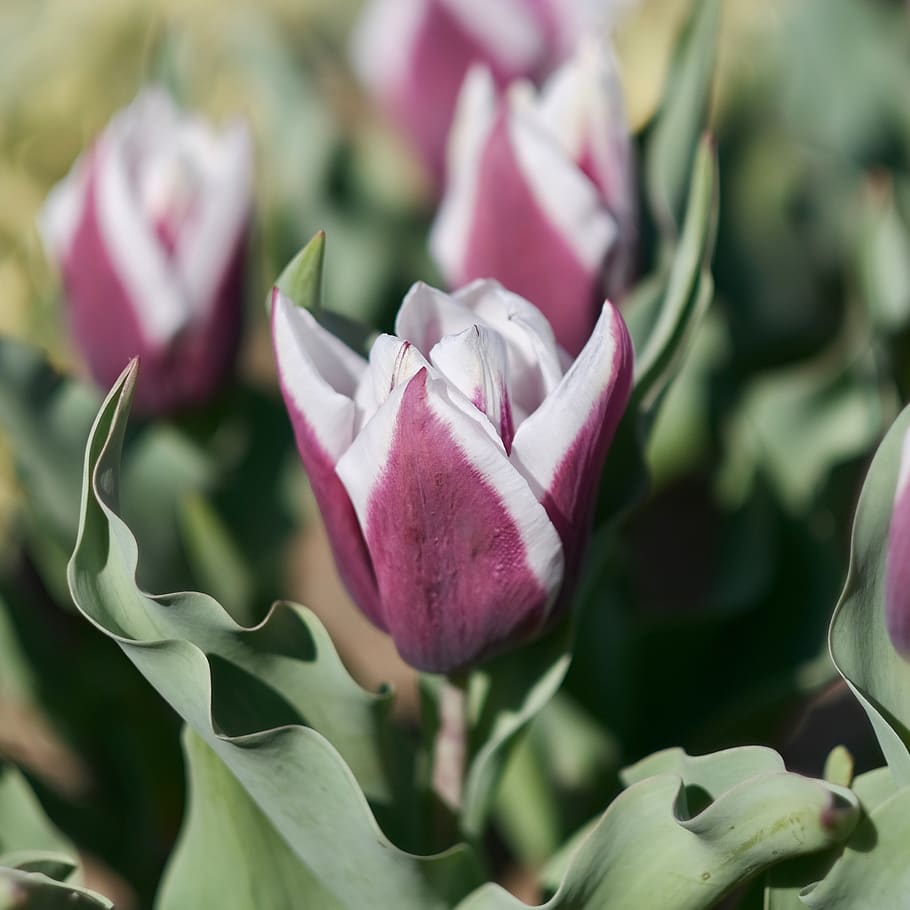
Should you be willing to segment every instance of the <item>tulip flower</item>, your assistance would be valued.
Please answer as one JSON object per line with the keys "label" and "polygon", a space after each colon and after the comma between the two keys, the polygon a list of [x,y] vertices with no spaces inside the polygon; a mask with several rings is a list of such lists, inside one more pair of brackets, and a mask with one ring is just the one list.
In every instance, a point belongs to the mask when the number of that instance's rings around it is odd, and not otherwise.
{"label": "tulip flower", "polygon": [[246,245],[251,208],[251,146],[245,128],[237,122],[218,133],[200,118],[180,112],[166,93],[155,88],[143,91],[131,105],[117,115],[61,183],[53,189],[39,218],[46,249],[61,271],[74,339],[95,379],[106,389],[115,381],[127,360],[138,354],[143,362],[136,395],[137,408],[147,413],[167,412],[208,400],[232,365],[240,337]]}
{"label": "tulip flower", "polygon": [[353,64],[364,84],[376,95],[381,105],[411,140],[438,185],[444,176],[446,142],[461,83],[473,62],[487,65],[497,86],[503,88],[518,77],[540,81],[571,52],[581,31],[592,23],[591,4],[585,0],[373,0],[355,31],[352,47]]}
{"label": "tulip flower", "polygon": [[515,85],[500,99],[489,71],[474,68],[466,79],[452,132],[447,190],[431,234],[431,249],[450,285],[457,288],[479,277],[492,277],[534,303],[552,324],[558,342],[572,354],[580,352],[595,323],[602,297],[619,298],[626,284],[635,232],[634,180],[628,131],[613,56],[605,44],[585,42],[576,55],[551,77],[538,98],[528,84]]}
{"label": "tulip flower", "polygon": [[411,288],[398,314],[395,333],[377,338],[366,361],[321,327],[312,314],[275,289],[272,298],[272,331],[280,382],[302,459],[324,519],[340,573],[363,612],[393,639],[402,657],[421,671],[454,672],[542,633],[567,601],[588,534],[597,482],[614,432],[630,393],[632,354],[630,338],[619,312],[607,302],[585,348],[574,362],[556,345],[550,326],[534,306],[492,281],[478,281],[450,296],[420,283]]}
{"label": "tulip flower", "polygon": [[886,624],[893,646],[904,657],[910,660],[910,431],[904,437],[897,484],[889,530],[886,567],[885,595]]}

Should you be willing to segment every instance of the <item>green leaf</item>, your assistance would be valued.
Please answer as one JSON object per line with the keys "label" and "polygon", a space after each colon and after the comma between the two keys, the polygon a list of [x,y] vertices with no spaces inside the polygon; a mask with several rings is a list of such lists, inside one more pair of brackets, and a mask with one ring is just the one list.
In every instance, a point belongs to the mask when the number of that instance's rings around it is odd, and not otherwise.
{"label": "green leaf", "polygon": [[689,179],[700,137],[707,126],[721,12],[720,0],[694,0],[690,19],[678,42],[665,84],[664,95],[648,140],[644,167],[646,188],[652,212],[661,230],[666,236],[675,237],[682,219]]}
{"label": "green leaf", "polygon": [[852,689],[869,716],[887,762],[901,786],[910,785],[910,664],[899,656],[891,644],[885,624],[884,590],[889,526],[901,457],[903,439],[910,425],[910,408],[905,408],[884,438],[869,469],[858,504],[853,529],[850,564],[844,590],[832,618],[829,634],[829,648],[835,665]]}
{"label": "green leaf", "polygon": [[[675,749],[645,760],[627,773],[637,781],[617,797],[578,848],[557,893],[543,906],[550,910],[628,910],[659,906],[663,910],[708,910],[734,888],[760,870],[789,857],[813,853],[845,839],[855,825],[858,814],[857,798],[849,791],[784,771],[779,757],[769,750],[746,748],[694,759]],[[522,910],[526,905],[495,885],[486,885],[458,905],[458,910]]]}
{"label": "green leaf", "polygon": [[319,231],[309,242],[286,266],[274,285],[297,306],[309,310],[323,327],[358,352],[365,354],[368,350],[375,331],[348,317],[325,309],[322,304],[322,290],[325,255],[325,231]]}
{"label": "green leaf", "polygon": [[691,185],[682,233],[666,276],[643,286],[641,299],[630,301],[629,322],[636,348],[634,396],[644,411],[652,411],[678,367],[693,333],[711,300],[713,289],[710,271],[717,217],[717,169],[715,152],[710,137],[702,137],[690,171],[685,174]]}
{"label": "green leaf", "polygon": [[213,598],[191,592],[152,598],[138,589],[134,580],[138,556],[135,539],[117,512],[120,452],[136,373],[135,365],[125,372],[105,401],[88,440],[80,531],[68,574],[73,598],[86,617],[119,645],[140,671],[224,763],[276,831],[342,907],[358,908],[373,905],[432,910],[449,906],[475,884],[477,875],[471,853],[462,847],[434,857],[414,857],[398,849],[380,832],[363,794],[379,807],[396,802],[396,783],[402,769],[388,766],[392,756],[384,723],[390,698],[363,692],[347,674],[324,629],[307,609],[286,604],[276,605],[262,625],[247,630],[236,624]]}
{"label": "green leaf", "polygon": [[[801,897],[810,892],[827,876],[844,851],[838,846],[812,856],[799,858],[780,864],[768,872],[765,893],[765,910],[805,910],[806,904]],[[853,790],[859,799],[865,816],[853,831],[846,843],[847,848],[867,852],[870,846],[869,828],[864,824],[870,814],[896,794],[894,778],[887,768],[880,768],[862,775],[853,781]],[[846,761],[842,747],[837,747],[829,758],[828,766],[832,764],[832,755],[835,763]],[[861,902],[857,904],[840,904],[836,902],[829,906],[866,906]]]}
{"label": "green leaf", "polygon": [[773,483],[781,498],[794,514],[801,515],[819,493],[832,470],[837,466],[866,453],[882,433],[885,413],[876,365],[866,350],[846,363],[839,349],[836,357],[783,370],[759,378],[748,388],[732,426],[733,443],[728,469],[737,472],[761,466]]}
{"label": "green leaf", "polygon": [[297,306],[315,312],[321,309],[321,293],[325,255],[325,233],[321,230],[309,242],[286,266],[275,283],[276,287]]}
{"label": "green leaf", "polygon": [[[46,584],[64,601],[68,601],[65,582],[65,566],[77,534],[84,445],[101,399],[94,387],[57,372],[38,349],[0,337],[0,425],[7,434],[26,493],[31,529],[29,544]],[[214,466],[198,446],[168,424],[153,424],[132,435],[123,467],[130,484],[124,507],[147,554],[140,577],[141,585],[153,590],[166,587],[186,575],[178,546],[177,507],[186,494],[209,487],[214,480]]]}
{"label": "green leaf", "polygon": [[40,804],[23,776],[11,765],[0,764],[0,910],[70,910],[74,908],[112,908],[112,904],[104,898],[67,881],[77,870],[74,848],[46,817]]}
{"label": "green leaf", "polygon": [[801,895],[802,905],[813,910],[832,910],[836,908],[895,908],[903,906],[910,891],[910,865],[907,861],[907,846],[910,841],[910,788],[903,788],[872,809],[861,819],[842,854],[822,881],[804,890]]}
{"label": "green leaf", "polygon": [[67,379],[53,370],[39,351],[31,346],[6,338],[0,338],[0,424],[10,441],[20,476],[27,490],[29,503],[44,525],[69,549],[75,536],[79,502],[81,455],[90,426],[100,402],[100,396],[86,384]]}
{"label": "green leaf", "polygon": [[469,839],[481,836],[506,763],[526,726],[550,700],[562,684],[571,660],[571,644],[574,628],[570,619],[552,633],[523,649],[504,655],[471,674],[468,694],[470,719],[469,760],[465,777],[461,818],[462,827]]}
{"label": "green leaf", "polygon": [[180,528],[194,576],[200,581],[202,587],[213,594],[234,618],[240,620],[249,618],[254,583],[249,568],[225,524],[206,498],[200,493],[192,493],[182,500],[179,508]]}
{"label": "green leaf", "polygon": [[0,865],[7,866],[19,864],[10,860],[13,855],[38,854],[53,854],[59,856],[71,857],[75,855],[74,847],[48,820],[39,802],[22,774],[12,765],[0,763]]}
{"label": "green leaf", "polygon": [[168,866],[156,904],[157,910],[183,910],[187,908],[211,906],[231,910],[283,910],[297,905],[303,895],[308,905],[325,910],[337,910],[344,906],[331,895],[276,831],[267,817],[215,753],[198,735],[187,727],[182,738],[187,763],[189,804],[183,829]]}
{"label": "green leaf", "polygon": [[0,910],[111,910],[114,906],[112,902],[98,894],[77,886],[57,881],[43,873],[22,871],[0,867]]}

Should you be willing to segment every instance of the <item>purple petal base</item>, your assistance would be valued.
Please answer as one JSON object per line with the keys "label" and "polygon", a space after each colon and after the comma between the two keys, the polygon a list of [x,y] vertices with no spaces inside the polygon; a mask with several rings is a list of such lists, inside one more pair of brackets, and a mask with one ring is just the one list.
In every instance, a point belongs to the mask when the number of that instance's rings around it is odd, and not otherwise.
{"label": "purple petal base", "polygon": [[539,632],[547,613],[547,593],[527,563],[525,543],[516,524],[494,490],[465,456],[451,432],[430,407],[425,369],[412,378],[402,399],[391,450],[381,479],[369,500],[366,535],[389,628],[401,656],[418,669],[440,673],[452,672]]}

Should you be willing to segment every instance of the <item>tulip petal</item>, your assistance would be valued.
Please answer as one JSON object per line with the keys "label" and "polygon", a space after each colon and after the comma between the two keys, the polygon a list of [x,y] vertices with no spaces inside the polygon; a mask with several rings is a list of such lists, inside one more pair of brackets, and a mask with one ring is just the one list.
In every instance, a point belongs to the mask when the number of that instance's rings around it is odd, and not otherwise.
{"label": "tulip petal", "polygon": [[886,625],[893,646],[903,658],[910,659],[910,431],[904,437],[898,478],[889,530],[885,588]]}
{"label": "tulip petal", "polygon": [[468,398],[477,410],[486,415],[502,440],[506,453],[510,452],[514,429],[508,389],[506,348],[502,338],[497,332],[475,325],[460,333],[447,336],[435,345],[430,353],[431,362],[445,377]]}
{"label": "tulip petal", "polygon": [[421,369],[430,366],[414,343],[390,335],[384,334],[377,337],[371,348],[369,358],[369,369],[364,372],[359,383],[355,397],[359,413],[358,418],[358,429],[364,425],[398,385],[405,383]]}
{"label": "tulip petal", "polygon": [[381,628],[385,628],[369,556],[351,501],[335,469],[339,456],[350,444],[355,432],[356,408],[352,396],[366,367],[365,361],[319,325],[310,312],[296,306],[276,288],[272,295],[272,333],[280,386],[293,427],[298,449],[323,518],[339,572],[356,602],[371,620]]}
{"label": "tulip petal", "polygon": [[516,425],[526,415],[536,409],[562,378],[561,353],[558,349],[551,329],[545,318],[532,304],[493,281],[477,280],[451,296],[421,283],[415,284],[405,298],[396,321],[396,335],[414,342],[422,351],[429,351],[446,336],[459,333],[476,325],[495,330],[506,344],[509,384]]}
{"label": "tulip petal", "polygon": [[494,81],[502,88],[517,77],[538,77],[550,64],[555,36],[546,16],[525,0],[493,0],[493,10],[489,0],[378,0],[369,6],[354,33],[352,44],[352,63],[364,84],[373,88],[398,124],[414,141],[436,182],[441,185],[446,169],[446,144],[461,85],[471,64],[481,61],[490,67]]}
{"label": "tulip petal", "polygon": [[540,499],[565,545],[567,564],[567,582],[571,583],[581,555],[579,544],[586,538],[596,486],[613,435],[627,403],[631,389],[633,354],[631,339],[618,310],[606,302],[599,320],[588,342],[557,388],[536,411],[517,429],[510,458]]}
{"label": "tulip petal", "polygon": [[[529,104],[519,104],[516,95],[500,112],[483,145],[473,178],[455,179],[441,211],[430,243],[453,284],[463,284],[477,277],[494,277],[511,290],[533,302],[548,318],[561,345],[575,355],[583,346],[596,318],[595,304],[601,295],[604,262],[616,238],[617,227],[596,187],[566,155],[554,137],[550,137]],[[468,201],[456,200],[459,193],[468,193]],[[452,226],[452,218],[460,219],[464,223]]]}
{"label": "tulip petal", "polygon": [[[142,356],[145,372],[156,372],[162,348],[148,336],[112,255],[103,222],[103,212],[99,202],[99,153],[97,149],[86,154],[66,179],[53,190],[41,214],[41,229],[46,247],[59,264],[66,288],[73,334],[96,380],[105,387],[113,384],[131,357]],[[143,383],[137,391],[137,405],[146,411],[151,403],[145,394],[151,384]]]}
{"label": "tulip petal", "polygon": [[503,451],[451,397],[445,381],[422,370],[405,385],[397,387],[336,466],[356,511],[372,558],[387,626],[403,658],[418,668],[433,672],[452,672],[539,631],[546,622],[562,578],[563,558],[561,542],[546,514]]}

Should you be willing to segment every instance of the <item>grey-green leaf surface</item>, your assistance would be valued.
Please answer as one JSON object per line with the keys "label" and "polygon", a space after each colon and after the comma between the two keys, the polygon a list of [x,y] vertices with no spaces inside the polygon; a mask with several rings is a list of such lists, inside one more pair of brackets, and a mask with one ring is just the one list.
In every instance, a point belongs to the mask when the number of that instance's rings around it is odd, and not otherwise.
{"label": "grey-green leaf surface", "polygon": [[135,362],[120,378],[102,406],[89,439],[86,456],[80,529],[69,571],[70,588],[77,606],[100,630],[115,640],[144,676],[221,759],[291,849],[343,907],[388,906],[426,910],[447,907],[477,883],[472,855],[462,847],[436,857],[414,857],[396,848],[382,833],[369,809],[365,794],[379,807],[395,798],[382,725],[389,699],[364,692],[349,678],[324,629],[307,609],[285,604],[276,605],[262,625],[246,630],[235,623],[214,599],[191,592],[151,598],[136,587],[137,548],[135,539],[117,512],[120,452],[137,368]]}
{"label": "grey-green leaf surface", "polygon": [[11,765],[0,763],[0,910],[88,910],[113,907],[111,903],[101,896],[93,893],[68,880],[77,870],[74,847],[50,822],[23,775]]}
{"label": "grey-green leaf surface", "polygon": [[[805,910],[806,906],[802,896],[809,894],[831,872],[832,868],[844,854],[843,847],[834,847],[826,851],[780,864],[769,871],[765,891],[764,910]],[[852,789],[860,801],[864,815],[846,842],[847,851],[868,852],[875,839],[874,828],[868,825],[868,816],[874,816],[880,806],[894,797],[897,792],[894,777],[886,766],[866,773],[853,780]],[[856,895],[859,882],[851,879],[853,875],[876,874],[876,867],[868,868],[851,860],[846,863],[847,869],[845,874],[841,865],[833,874],[835,879],[840,880],[839,889],[854,887]],[[890,900],[875,906],[897,906],[893,893]],[[864,906],[863,901],[853,904],[831,904],[832,907]],[[830,895],[835,892],[826,884],[821,893]],[[902,861],[892,855],[893,861],[897,863]]]}
{"label": "grey-green leaf surface", "polygon": [[38,854],[50,854],[72,858],[75,851],[65,837],[51,824],[23,775],[12,765],[0,763],[0,866],[19,866],[19,861],[12,858]]}
{"label": "grey-green leaf surface", "polygon": [[720,0],[693,0],[690,19],[678,42],[666,81],[664,93],[652,130],[645,158],[645,183],[652,211],[663,233],[672,237],[678,230],[686,200],[689,176],[699,139],[707,125],[721,11]]}
{"label": "grey-green leaf surface", "polygon": [[187,727],[184,732],[183,745],[187,762],[189,804],[183,829],[165,875],[156,904],[157,910],[184,910],[195,907],[217,907],[226,910],[285,910],[289,907],[337,910],[343,906],[330,894],[276,831],[266,816],[210,747]]}
{"label": "grey-green leaf surface", "polygon": [[822,881],[804,891],[800,896],[803,905],[811,910],[854,910],[858,908],[897,908],[905,906],[910,889],[910,865],[907,861],[907,851],[910,840],[910,788],[903,788],[879,804],[861,819],[842,854]]}
{"label": "grey-green leaf surface", "polygon": [[829,635],[829,646],[835,665],[851,687],[869,716],[887,762],[900,786],[910,785],[910,663],[901,658],[892,646],[885,625],[884,589],[889,525],[900,464],[902,442],[910,424],[910,408],[906,408],[896,420],[882,442],[869,469],[858,504],[853,530],[850,564],[844,590],[833,615]]}
{"label": "grey-green leaf surface", "polygon": [[[577,849],[557,893],[544,906],[549,910],[639,910],[643,907],[659,907],[663,910],[708,910],[736,886],[764,868],[782,860],[819,851],[847,838],[857,821],[858,803],[851,791],[786,772],[775,754],[761,749],[734,750],[694,759],[674,749],[629,770],[636,782],[616,798]],[[497,886],[488,884],[462,902],[457,910],[522,910],[526,905]]]}

